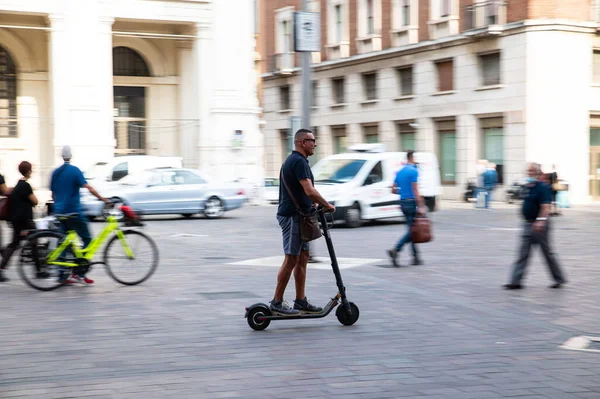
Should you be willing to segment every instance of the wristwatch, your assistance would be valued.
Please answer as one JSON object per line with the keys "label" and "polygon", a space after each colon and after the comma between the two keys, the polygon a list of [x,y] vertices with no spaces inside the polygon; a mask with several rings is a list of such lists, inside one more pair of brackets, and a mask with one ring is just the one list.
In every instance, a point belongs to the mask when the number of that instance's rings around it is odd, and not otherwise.
{"label": "wristwatch", "polygon": [[536,221],[545,221],[549,218],[545,217],[540,217],[536,218]]}

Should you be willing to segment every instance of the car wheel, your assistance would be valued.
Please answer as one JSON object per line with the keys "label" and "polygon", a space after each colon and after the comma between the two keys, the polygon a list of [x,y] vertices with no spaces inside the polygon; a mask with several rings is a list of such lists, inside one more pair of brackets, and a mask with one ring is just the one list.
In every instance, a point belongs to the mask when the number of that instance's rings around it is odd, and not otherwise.
{"label": "car wheel", "polygon": [[102,217],[105,222],[110,215],[114,216],[119,222],[123,221],[124,216],[122,211],[120,209],[121,206],[125,204],[123,200],[117,197],[114,197],[110,199],[113,201],[113,208],[109,208],[105,206],[102,211]]}
{"label": "car wheel", "polygon": [[361,211],[359,203],[354,203],[351,207],[347,208],[344,215],[344,220],[348,228],[355,228],[361,226]]}
{"label": "car wheel", "polygon": [[181,216],[183,216],[185,218],[190,218],[195,214],[189,213],[184,213],[186,214],[181,214]]}
{"label": "car wheel", "polygon": [[225,213],[223,201],[217,197],[212,196],[206,201],[205,206],[203,212],[206,217],[210,219],[214,219],[219,218]]}

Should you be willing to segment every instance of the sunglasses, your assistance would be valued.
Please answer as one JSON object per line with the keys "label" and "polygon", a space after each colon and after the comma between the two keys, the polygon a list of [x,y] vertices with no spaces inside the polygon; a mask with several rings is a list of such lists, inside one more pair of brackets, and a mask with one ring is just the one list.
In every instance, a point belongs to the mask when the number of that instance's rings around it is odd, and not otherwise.
{"label": "sunglasses", "polygon": [[306,138],[308,139],[303,139],[303,141],[313,141],[311,142],[316,143],[316,139]]}

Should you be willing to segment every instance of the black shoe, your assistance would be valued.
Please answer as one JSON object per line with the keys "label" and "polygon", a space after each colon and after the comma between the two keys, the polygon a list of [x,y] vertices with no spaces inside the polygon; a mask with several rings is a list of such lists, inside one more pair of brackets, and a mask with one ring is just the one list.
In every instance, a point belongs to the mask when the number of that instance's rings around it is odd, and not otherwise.
{"label": "black shoe", "polygon": [[317,259],[311,256],[310,255],[307,261],[307,263],[319,263],[321,262]]}
{"label": "black shoe", "polygon": [[1,269],[0,271],[0,282],[5,282],[10,281],[10,279],[4,275],[3,271]]}
{"label": "black shoe", "polygon": [[394,267],[400,267],[400,266],[397,261],[397,259],[398,251],[394,249],[391,249],[387,251],[388,256],[391,258],[392,263]]}
{"label": "black shoe", "polygon": [[323,308],[319,307],[313,305],[308,301],[306,297],[303,299],[296,299],[294,302],[294,309],[304,312],[317,313],[322,312]]}
{"label": "black shoe", "polygon": [[418,258],[414,258],[412,264],[414,266],[418,266],[423,265],[423,264],[422,260]]}
{"label": "black shoe", "polygon": [[505,284],[503,287],[504,289],[509,290],[516,290],[521,289],[524,287],[520,284],[515,284],[509,283],[511,284]]}
{"label": "black shoe", "polygon": [[300,311],[292,308],[286,301],[282,300],[272,300],[270,303],[270,310],[275,313],[283,315],[289,315],[291,316],[300,314]]}
{"label": "black shoe", "polygon": [[558,289],[562,288],[562,286],[564,283],[565,282],[557,283],[559,282],[555,283],[549,286],[549,288],[554,289]]}

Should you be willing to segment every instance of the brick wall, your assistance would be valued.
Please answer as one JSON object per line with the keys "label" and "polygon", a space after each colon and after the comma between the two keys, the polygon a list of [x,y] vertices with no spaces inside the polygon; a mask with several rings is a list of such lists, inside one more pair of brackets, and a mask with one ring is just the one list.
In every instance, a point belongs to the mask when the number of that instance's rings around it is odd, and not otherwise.
{"label": "brick wall", "polygon": [[393,19],[392,10],[392,0],[382,0],[382,29],[381,33],[382,37],[382,49],[390,48],[391,44],[391,38],[390,33],[392,26],[392,17]]}
{"label": "brick wall", "polygon": [[529,0],[528,13],[528,19],[551,18],[555,18],[579,20],[590,20],[591,0]]}
{"label": "brick wall", "polygon": [[357,5],[357,0],[349,0],[349,25],[350,31],[349,29],[350,37],[349,35],[350,45],[350,56],[357,55],[357,50],[356,41],[355,39],[358,35],[358,21],[357,12],[358,14]]}
{"label": "brick wall", "polygon": [[[470,28],[467,24],[467,18],[469,15],[466,10],[467,7],[472,5],[473,4],[473,0],[460,0],[459,3],[459,15],[460,21],[459,19],[460,26],[459,24],[459,29],[461,32],[469,28]],[[474,15],[472,15],[471,18],[474,18]]]}
{"label": "brick wall", "polygon": [[419,24],[418,29],[419,31],[418,36],[420,42],[429,40],[429,27],[427,23],[429,20],[429,6],[430,0],[419,0]]}
{"label": "brick wall", "polygon": [[528,4],[531,0],[509,0],[507,7],[507,22],[514,22],[521,21],[527,19],[528,8]]}

